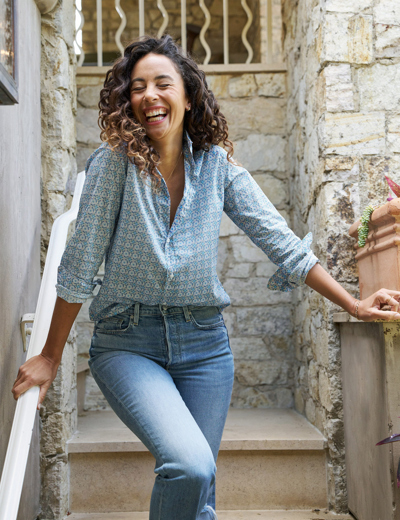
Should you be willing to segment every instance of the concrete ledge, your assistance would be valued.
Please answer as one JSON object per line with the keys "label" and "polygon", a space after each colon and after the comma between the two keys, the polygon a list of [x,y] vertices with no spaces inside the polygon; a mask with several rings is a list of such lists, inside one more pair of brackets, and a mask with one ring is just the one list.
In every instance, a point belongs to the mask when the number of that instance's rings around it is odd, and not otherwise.
{"label": "concrete ledge", "polygon": [[[347,323],[349,322],[354,323],[367,323],[363,321],[356,319],[346,312],[341,312],[337,313],[333,313],[333,322],[336,323]],[[399,323],[400,319],[398,320],[386,320],[379,319],[368,323]]]}
{"label": "concrete ledge", "polygon": [[78,374],[84,371],[89,370],[88,360],[83,360],[77,364],[77,374]]}
{"label": "concrete ledge", "polygon": [[[213,75],[218,74],[245,74],[281,72],[286,72],[287,68],[285,63],[262,63],[258,64],[230,64],[226,65],[222,64],[217,64],[203,65],[199,64],[199,68],[207,74]],[[96,66],[85,66],[77,67],[76,76],[90,76],[105,77],[107,71],[111,69],[112,65],[108,66],[104,66],[100,67]]]}
{"label": "concrete ledge", "polygon": [[339,312],[333,314],[333,322],[336,323],[344,323],[349,322],[358,323],[362,323],[362,321],[355,318],[346,312]]}
{"label": "concrete ledge", "polygon": [[[221,451],[252,450],[324,450],[326,446],[326,441],[323,435],[302,416],[293,410],[287,409],[230,409],[224,431],[221,447]],[[140,441],[119,419],[113,412],[99,411],[101,412],[89,412],[79,418],[77,431],[67,445],[69,453],[122,452],[147,452],[147,448]]]}

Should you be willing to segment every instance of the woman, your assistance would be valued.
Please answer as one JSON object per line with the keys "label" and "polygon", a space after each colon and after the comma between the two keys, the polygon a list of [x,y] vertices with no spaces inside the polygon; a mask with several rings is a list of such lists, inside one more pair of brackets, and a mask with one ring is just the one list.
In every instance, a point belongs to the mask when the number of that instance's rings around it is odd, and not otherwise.
{"label": "woman", "polygon": [[[150,520],[215,520],[215,464],[230,400],[233,380],[233,358],[221,311],[230,301],[216,275],[217,248],[221,216],[223,211],[280,267],[269,283],[269,288],[284,291],[305,283],[356,317],[368,321],[378,318],[398,319],[399,292],[383,290],[360,302],[351,296],[324,271],[310,249],[311,235],[301,241],[291,231],[246,170],[233,161],[226,121],[201,71],[190,57],[186,57],[169,36],[160,38],[144,37],[130,44],[107,75],[99,104],[103,143],[88,160],[86,180],[74,235],[67,246],[59,268],[57,290],[58,294],[48,338],[41,354],[28,360],[20,369],[12,391],[15,398],[32,386],[40,385],[39,406],[56,374],[68,334],[82,303],[92,294],[94,278],[105,254],[106,258],[104,281],[90,308],[90,315],[95,324],[89,364],[94,378],[115,412],[144,443],[156,459],[156,476],[150,507]],[[381,312],[382,303],[392,306],[392,312]],[[229,152],[219,147],[222,142]]]}

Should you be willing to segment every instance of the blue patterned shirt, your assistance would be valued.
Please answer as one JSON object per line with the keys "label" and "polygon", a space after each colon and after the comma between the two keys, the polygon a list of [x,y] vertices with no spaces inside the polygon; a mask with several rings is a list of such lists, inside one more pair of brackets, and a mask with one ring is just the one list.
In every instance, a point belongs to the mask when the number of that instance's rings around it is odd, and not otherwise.
{"label": "blue patterned shirt", "polygon": [[196,305],[225,307],[230,304],[230,300],[218,278],[216,270],[220,223],[223,210],[279,268],[269,280],[268,289],[286,291],[304,283],[307,273],[318,260],[309,248],[313,237],[310,232],[302,241],[289,229],[284,218],[280,215],[246,169],[228,162],[225,151],[220,146],[211,146],[209,151],[194,151],[189,136],[185,133],[183,144],[185,175],[184,194],[170,229],[170,197],[164,179],[157,191],[129,160],[123,150],[112,151],[107,143],[103,143],[89,158],[86,167],[86,177],[74,233],[65,250],[58,271],[57,295],[68,302],[83,302],[91,296],[96,285],[94,279],[105,256],[105,272],[102,284],[90,307],[90,318],[95,321],[124,311],[135,302],[151,305],[162,304],[170,306]]}

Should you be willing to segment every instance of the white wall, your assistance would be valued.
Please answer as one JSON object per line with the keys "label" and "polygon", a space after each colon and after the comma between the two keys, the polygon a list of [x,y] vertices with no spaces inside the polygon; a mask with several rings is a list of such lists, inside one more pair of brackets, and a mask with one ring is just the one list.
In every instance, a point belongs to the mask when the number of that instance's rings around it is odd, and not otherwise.
{"label": "white wall", "polygon": [[[0,470],[2,470],[16,404],[10,392],[19,367],[25,361],[19,324],[20,318],[25,313],[34,312],[40,283],[40,235],[41,221],[40,198],[41,142],[40,95],[40,14],[33,0],[19,0],[16,6],[18,75],[19,79],[19,104],[10,106],[0,105],[0,238],[0,421],[1,425],[0,446]],[[39,473],[39,434],[37,417],[18,518],[22,520],[33,520],[37,516],[39,505],[40,482]]]}

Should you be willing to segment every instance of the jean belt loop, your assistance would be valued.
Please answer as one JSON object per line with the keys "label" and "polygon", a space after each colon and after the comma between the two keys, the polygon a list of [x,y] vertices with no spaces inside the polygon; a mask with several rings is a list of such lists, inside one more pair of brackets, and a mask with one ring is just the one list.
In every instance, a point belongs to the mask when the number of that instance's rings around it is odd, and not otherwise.
{"label": "jean belt loop", "polygon": [[189,322],[190,320],[190,314],[187,306],[183,306],[183,310],[186,322]]}
{"label": "jean belt loop", "polygon": [[140,303],[138,302],[135,303],[134,312],[134,324],[136,327],[139,323],[139,315]]}

